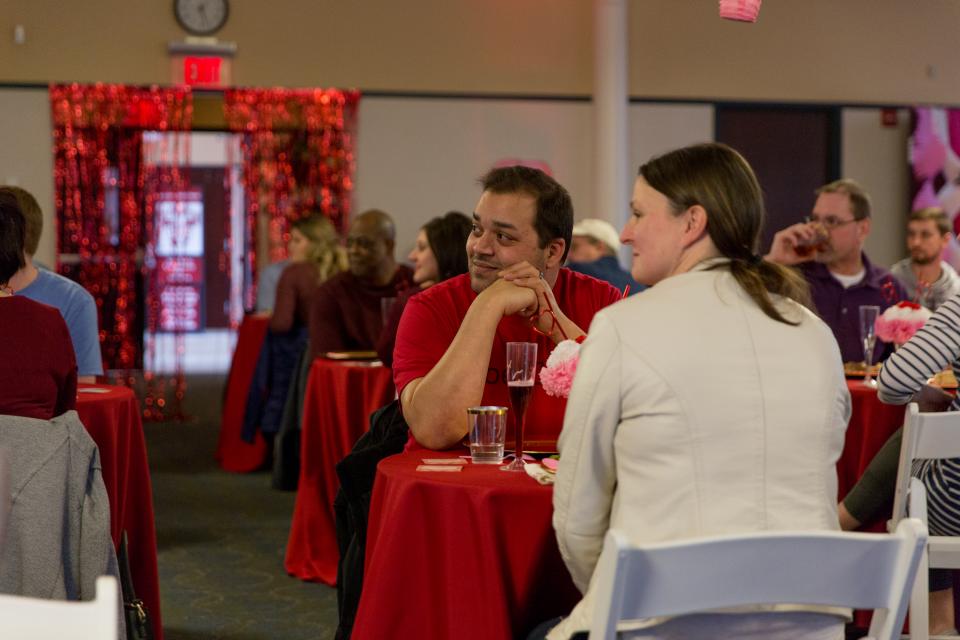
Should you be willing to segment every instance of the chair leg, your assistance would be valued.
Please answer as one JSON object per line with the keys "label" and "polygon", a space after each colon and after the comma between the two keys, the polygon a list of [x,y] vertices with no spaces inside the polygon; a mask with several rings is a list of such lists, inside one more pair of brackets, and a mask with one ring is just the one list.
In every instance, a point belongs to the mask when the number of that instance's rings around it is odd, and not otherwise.
{"label": "chair leg", "polygon": [[928,552],[924,548],[911,594],[911,599],[909,613],[910,640],[929,640],[929,612],[928,608],[929,588],[929,570]]}

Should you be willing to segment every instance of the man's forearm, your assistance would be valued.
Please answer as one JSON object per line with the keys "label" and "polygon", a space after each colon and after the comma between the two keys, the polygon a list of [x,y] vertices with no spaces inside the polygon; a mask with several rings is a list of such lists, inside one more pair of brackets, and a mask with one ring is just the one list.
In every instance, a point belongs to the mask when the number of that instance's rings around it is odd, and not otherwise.
{"label": "man's forearm", "polygon": [[443,356],[426,376],[410,383],[403,391],[402,400],[404,415],[416,439],[421,445],[434,449],[443,449],[456,444],[466,433],[465,408],[481,403],[489,364],[491,347],[497,327],[502,317],[502,311],[494,305],[488,305],[475,301],[468,311],[456,335]]}

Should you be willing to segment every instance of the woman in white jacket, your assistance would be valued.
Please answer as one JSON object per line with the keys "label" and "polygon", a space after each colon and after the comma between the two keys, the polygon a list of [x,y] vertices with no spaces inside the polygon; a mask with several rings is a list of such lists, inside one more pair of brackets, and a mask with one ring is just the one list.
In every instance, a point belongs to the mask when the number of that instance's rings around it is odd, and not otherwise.
{"label": "woman in white jacket", "polygon": [[[592,612],[592,581],[607,529],[615,526],[638,543],[652,543],[704,536],[784,529],[837,530],[835,464],[841,452],[850,408],[838,347],[829,328],[804,306],[809,298],[806,283],[795,273],[755,255],[764,214],[761,190],[749,165],[737,152],[721,144],[703,144],[670,152],[641,166],[632,197],[632,215],[620,237],[633,251],[632,276],[652,288],[598,313],[591,325],[568,404],[559,445],[561,457],[554,497],[554,524],[562,556],[584,598],[547,638],[567,638],[588,628]],[[843,638],[843,610],[803,610],[768,606],[737,613],[718,613],[639,621],[628,638]]]}

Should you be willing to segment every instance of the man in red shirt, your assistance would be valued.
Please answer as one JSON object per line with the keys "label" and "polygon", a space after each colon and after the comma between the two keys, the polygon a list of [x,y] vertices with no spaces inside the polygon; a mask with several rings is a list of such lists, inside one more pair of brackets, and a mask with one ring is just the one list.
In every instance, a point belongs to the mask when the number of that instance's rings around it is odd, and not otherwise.
{"label": "man in red shirt", "polygon": [[[538,369],[542,366],[556,342],[583,336],[596,311],[620,299],[620,293],[608,283],[561,268],[570,246],[574,212],[568,192],[542,171],[520,166],[495,169],[482,178],[483,192],[473,214],[473,229],[466,245],[470,273],[449,279],[410,298],[399,325],[394,356],[394,376],[405,418],[418,444],[435,450],[456,445],[467,433],[466,408],[483,404],[510,406],[504,372],[507,341],[525,341],[538,343]],[[549,397],[537,383],[527,411],[525,439],[531,449],[554,444],[563,422],[565,399]]]}

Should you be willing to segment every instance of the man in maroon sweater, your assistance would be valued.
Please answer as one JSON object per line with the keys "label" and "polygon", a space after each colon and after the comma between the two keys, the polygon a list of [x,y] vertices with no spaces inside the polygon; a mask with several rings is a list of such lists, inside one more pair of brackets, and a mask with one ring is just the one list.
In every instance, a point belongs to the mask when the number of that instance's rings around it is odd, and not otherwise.
{"label": "man in maroon sweater", "polygon": [[395,228],[392,218],[383,211],[372,209],[357,216],[351,225],[347,239],[349,270],[331,278],[320,287],[310,309],[309,332],[311,358],[328,351],[374,350],[382,328],[381,305],[382,298],[393,298],[412,285],[412,272],[408,267],[397,264],[394,256],[395,246]]}

